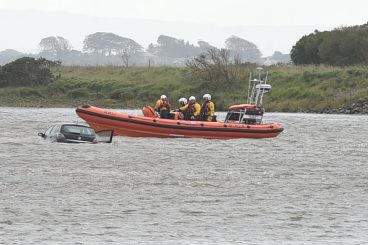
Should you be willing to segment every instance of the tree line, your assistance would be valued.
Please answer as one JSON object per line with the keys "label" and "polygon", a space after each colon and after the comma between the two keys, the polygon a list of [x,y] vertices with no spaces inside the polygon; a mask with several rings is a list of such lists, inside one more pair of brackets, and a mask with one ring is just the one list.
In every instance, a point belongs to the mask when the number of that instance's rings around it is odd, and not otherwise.
{"label": "tree line", "polygon": [[[185,59],[191,57],[198,55],[213,47],[212,45],[204,41],[198,41],[198,46],[191,44],[187,41],[164,35],[159,36],[156,44],[151,43],[146,50],[140,44],[129,38],[119,36],[113,33],[99,32],[85,36],[83,43],[83,52],[73,50],[68,40],[64,38],[51,36],[42,39],[39,45],[40,51],[40,56],[53,60],[55,59],[65,61],[62,63],[69,63],[71,57],[76,58],[82,62],[82,64],[93,65],[94,62],[98,62],[116,64],[122,64],[126,66],[130,64],[147,64],[147,62],[155,63],[164,64],[175,62],[179,65],[185,64]],[[231,36],[225,42],[228,49],[235,55],[239,55],[244,61],[251,62],[260,62],[261,58],[261,53],[255,44],[235,36]]]}
{"label": "tree line", "polygon": [[293,47],[290,54],[293,63],[297,65],[304,64],[323,64],[335,66],[366,65],[368,64],[368,23],[366,24],[347,27],[342,27],[329,31],[320,32],[317,30],[313,33],[302,37]]}
{"label": "tree line", "polygon": [[[187,41],[164,35],[159,36],[156,43],[152,43],[146,48],[132,39],[112,33],[104,32],[97,32],[86,36],[83,42],[83,48],[81,51],[73,49],[72,45],[66,38],[58,36],[51,36],[43,38],[39,43],[39,53],[34,55],[27,55],[34,57],[42,57],[51,60],[57,60],[66,65],[122,65],[127,67],[131,65],[146,66],[175,65],[180,66],[184,66],[187,59],[198,55],[205,52],[209,49],[215,47],[209,43],[204,41],[198,41],[196,45],[192,44]],[[225,48],[229,50],[232,59],[239,59],[243,62],[247,62],[263,64],[262,54],[256,45],[251,42],[236,36],[231,36],[225,40]],[[0,52],[0,64],[5,62],[1,60],[3,55],[5,60],[13,61],[8,58],[15,57],[17,58],[23,55],[13,50],[7,50],[7,52]],[[280,57],[280,52],[275,52],[275,57]]]}

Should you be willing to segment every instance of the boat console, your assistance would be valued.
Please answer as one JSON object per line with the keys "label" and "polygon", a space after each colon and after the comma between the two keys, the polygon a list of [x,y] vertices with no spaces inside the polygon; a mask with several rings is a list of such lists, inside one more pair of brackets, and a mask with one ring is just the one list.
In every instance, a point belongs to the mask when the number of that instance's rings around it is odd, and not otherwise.
{"label": "boat console", "polygon": [[261,124],[264,112],[263,108],[258,108],[253,105],[245,104],[241,105],[235,105],[230,107],[225,119],[225,122],[230,123],[235,123],[254,124]]}
{"label": "boat console", "polygon": [[229,107],[229,110],[225,119],[225,122],[239,123],[248,124],[261,124],[264,112],[263,103],[263,98],[264,94],[270,92],[273,87],[265,82],[267,82],[268,72],[264,78],[261,77],[261,72],[263,68],[257,68],[258,72],[258,79],[256,78],[252,79],[252,74],[250,74],[249,84],[248,89],[247,104],[234,105]]}

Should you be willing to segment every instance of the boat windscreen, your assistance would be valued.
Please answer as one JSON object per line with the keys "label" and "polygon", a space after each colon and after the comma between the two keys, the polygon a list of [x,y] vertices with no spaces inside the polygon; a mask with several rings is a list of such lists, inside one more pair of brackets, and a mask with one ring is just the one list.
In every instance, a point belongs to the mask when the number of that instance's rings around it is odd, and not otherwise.
{"label": "boat windscreen", "polygon": [[239,112],[234,112],[230,111],[230,113],[229,111],[226,117],[226,121],[239,121],[240,119],[241,113]]}

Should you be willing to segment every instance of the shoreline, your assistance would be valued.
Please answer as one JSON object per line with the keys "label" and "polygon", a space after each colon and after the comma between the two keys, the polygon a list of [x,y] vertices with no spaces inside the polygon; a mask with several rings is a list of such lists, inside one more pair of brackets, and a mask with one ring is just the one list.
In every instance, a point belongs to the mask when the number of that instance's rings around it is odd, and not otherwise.
{"label": "shoreline", "polygon": [[[348,105],[338,108],[328,109],[321,112],[312,110],[290,111],[268,111],[266,107],[266,113],[293,113],[316,114],[323,114],[330,115],[328,114],[345,115],[368,115],[368,101],[361,103],[353,103],[352,105]],[[28,109],[26,108],[33,109],[72,109],[84,104],[89,104],[87,103],[82,103],[77,105],[65,104],[54,104],[44,105],[34,104],[30,103],[26,105],[12,104],[6,104],[0,103],[0,108],[21,108]],[[111,106],[91,104],[93,106],[109,109],[135,110],[141,110],[142,106],[132,107]],[[218,112],[226,112],[226,110],[218,110]]]}

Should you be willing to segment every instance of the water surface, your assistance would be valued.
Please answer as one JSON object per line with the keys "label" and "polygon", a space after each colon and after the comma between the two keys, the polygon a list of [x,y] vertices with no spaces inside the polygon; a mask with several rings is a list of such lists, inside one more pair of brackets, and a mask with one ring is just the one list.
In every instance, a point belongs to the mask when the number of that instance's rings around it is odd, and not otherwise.
{"label": "water surface", "polygon": [[[0,244],[67,244],[71,243],[162,244],[363,244],[368,242],[368,116],[267,113],[264,119],[268,122],[280,122],[286,129],[279,137],[271,139],[246,139],[224,140],[139,138],[115,137],[112,144],[82,145],[52,143],[46,142],[36,135],[54,123],[80,121],[73,109],[54,109],[0,108]],[[135,114],[140,111],[128,111]]]}

